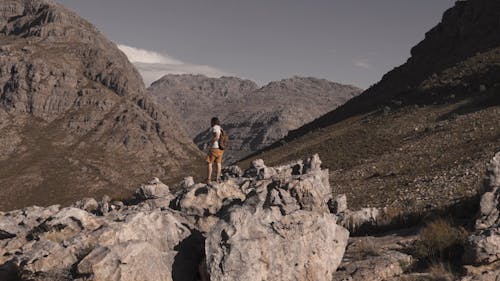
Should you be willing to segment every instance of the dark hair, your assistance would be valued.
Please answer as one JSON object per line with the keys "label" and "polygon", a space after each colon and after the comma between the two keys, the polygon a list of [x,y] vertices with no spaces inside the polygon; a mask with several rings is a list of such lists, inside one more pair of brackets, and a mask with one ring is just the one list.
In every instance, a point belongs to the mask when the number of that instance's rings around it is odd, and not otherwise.
{"label": "dark hair", "polygon": [[211,126],[220,125],[220,122],[218,118],[217,117],[213,117],[211,120]]}

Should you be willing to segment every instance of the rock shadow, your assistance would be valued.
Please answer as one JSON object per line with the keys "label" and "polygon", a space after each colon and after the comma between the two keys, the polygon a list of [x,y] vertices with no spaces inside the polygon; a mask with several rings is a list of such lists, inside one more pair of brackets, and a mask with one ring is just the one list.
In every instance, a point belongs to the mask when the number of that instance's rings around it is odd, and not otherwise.
{"label": "rock shadow", "polygon": [[191,235],[182,241],[173,249],[179,252],[175,257],[172,269],[172,277],[174,281],[203,281],[200,271],[200,266],[202,262],[205,262],[205,238],[200,231],[193,229],[191,231]]}
{"label": "rock shadow", "polygon": [[11,262],[7,262],[1,265],[0,266],[0,280],[5,281],[22,281],[19,270],[18,266]]}

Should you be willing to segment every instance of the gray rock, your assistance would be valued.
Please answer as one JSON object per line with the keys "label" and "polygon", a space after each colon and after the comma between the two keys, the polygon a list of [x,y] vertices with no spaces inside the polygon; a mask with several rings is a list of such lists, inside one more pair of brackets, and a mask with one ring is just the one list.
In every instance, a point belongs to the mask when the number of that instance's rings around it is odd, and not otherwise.
{"label": "gray rock", "polygon": [[243,172],[239,166],[234,166],[234,165],[232,166],[228,166],[223,168],[221,174],[222,174],[221,176],[223,180],[226,180],[230,178],[238,178],[242,176],[243,176]]}
{"label": "gray rock", "polygon": [[483,265],[492,263],[500,260],[500,152],[494,156],[488,166],[486,176],[487,177],[486,186],[487,191],[482,197],[480,203],[480,210],[479,217],[476,221],[476,231],[469,237],[466,249],[465,259],[470,263],[477,265]]}
{"label": "gray rock", "polygon": [[156,178],[155,178],[147,184],[142,185],[136,190],[135,194],[138,199],[145,200],[163,198],[171,197],[172,195],[168,186],[164,184]]}
{"label": "gray rock", "polygon": [[396,232],[386,236],[376,237],[367,236],[363,237],[354,237],[350,238],[343,260],[338,270],[334,274],[333,281],[372,281],[395,280],[407,280],[403,278],[399,279],[395,278],[402,275],[413,264],[413,258],[405,252],[404,245],[413,243],[416,239],[416,235],[408,235],[408,233],[400,234]]}
{"label": "gray rock", "polygon": [[185,177],[180,184],[180,188],[183,189],[189,188],[190,187],[194,185],[195,183],[193,177],[189,176],[190,177]]}
{"label": "gray rock", "polygon": [[341,213],[346,212],[348,208],[347,203],[347,196],[344,194],[343,194],[336,196],[331,202],[331,206],[330,210],[332,213],[337,215]]}
{"label": "gray rock", "polygon": [[99,203],[93,198],[85,198],[83,199],[78,201],[73,204],[74,207],[87,211],[92,213],[97,211],[99,207]]}
{"label": "gray rock", "polygon": [[356,211],[347,210],[342,213],[338,214],[339,220],[339,224],[345,227],[351,231],[355,231],[361,227],[368,225],[372,226],[377,225],[378,220],[382,212],[377,208],[363,208]]}
{"label": "gray rock", "polygon": [[157,280],[172,281],[172,272],[173,258],[176,252],[162,252],[149,243],[132,241],[134,242],[122,243],[106,247],[101,246],[95,249],[78,264],[77,273],[84,275],[91,275],[93,281],[134,281],[138,280],[147,281],[155,281]]}
{"label": "gray rock", "polygon": [[251,162],[250,168],[245,171],[244,174],[245,177],[256,177],[260,174],[258,173],[265,168],[266,168],[266,165],[265,165],[263,160],[261,159],[256,159]]}
{"label": "gray rock", "polygon": [[[172,204],[166,204],[156,194],[162,194],[162,183],[158,180],[148,183],[140,192],[146,198],[155,198],[127,205],[113,201],[107,196],[103,197],[95,214],[84,210],[92,200],[82,200],[72,205],[83,208],[53,206],[45,208],[33,207],[7,213],[0,213],[0,229],[3,236],[0,240],[0,264],[10,264],[14,273],[27,280],[75,280],[89,278],[93,280],[196,280],[197,276],[205,276],[209,273],[212,280],[330,280],[342,258],[349,232],[337,224],[336,217],[329,213],[327,203],[331,198],[328,182],[328,171],[309,163],[320,163],[312,158],[269,169],[275,172],[271,179],[258,177],[266,166],[258,163],[254,178],[231,178],[219,184],[195,184],[180,190]],[[178,210],[169,209],[170,205]]]}
{"label": "gray rock", "polygon": [[465,267],[467,274],[461,279],[459,280],[464,281],[498,281],[500,277],[500,262],[495,263],[483,266],[476,267],[470,266],[465,266]]}
{"label": "gray rock", "polygon": [[246,196],[235,181],[229,180],[216,185],[215,186],[203,184],[198,184],[194,185],[189,189],[177,196],[176,200],[179,205],[179,210],[188,215],[204,216],[217,214],[223,206],[225,202],[237,200],[241,201],[245,200]]}
{"label": "gray rock", "polygon": [[207,263],[211,280],[326,280],[330,281],[342,258],[347,243],[348,231],[336,224],[335,217],[327,213],[310,212],[299,210],[283,216],[278,207],[264,208],[250,204],[241,207],[232,209],[227,215],[226,220],[220,220],[208,236],[206,242]]}
{"label": "gray rock", "polygon": [[494,157],[488,165],[486,177],[487,177],[487,184],[492,190],[496,187],[500,187],[500,152],[494,156]]}
{"label": "gray rock", "polygon": [[220,219],[208,234],[205,246],[208,268],[211,280],[330,280],[341,260],[346,246],[349,233],[346,229],[336,224],[336,217],[329,213],[327,203],[331,198],[328,181],[328,171],[320,169],[316,156],[305,160],[307,168],[292,176],[294,168],[298,162],[274,168],[273,180],[259,177],[266,167],[262,161],[255,161],[250,169],[246,171],[245,176],[254,175],[255,181],[241,183],[247,191],[245,200],[241,203],[229,205],[219,213]]}

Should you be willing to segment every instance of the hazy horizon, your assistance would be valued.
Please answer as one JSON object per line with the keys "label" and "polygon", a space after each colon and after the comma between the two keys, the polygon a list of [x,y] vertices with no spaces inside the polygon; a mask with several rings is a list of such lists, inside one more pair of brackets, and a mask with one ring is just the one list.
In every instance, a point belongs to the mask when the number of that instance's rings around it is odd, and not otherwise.
{"label": "hazy horizon", "polygon": [[410,49],[424,38],[424,34],[439,22],[444,11],[452,6],[455,1],[448,0],[434,1],[428,0],[420,1],[382,0],[375,3],[358,0],[341,1],[318,0],[310,2],[297,0],[251,1],[217,0],[207,1],[185,0],[148,0],[142,1],[122,0],[119,5],[110,0],[56,0],[87,19],[118,45],[141,72],[147,85],[165,74],[203,74],[211,77],[234,76],[252,80],[261,85],[277,80],[294,76],[310,76],[357,86],[365,89],[380,80],[384,73],[405,62],[410,57]]}

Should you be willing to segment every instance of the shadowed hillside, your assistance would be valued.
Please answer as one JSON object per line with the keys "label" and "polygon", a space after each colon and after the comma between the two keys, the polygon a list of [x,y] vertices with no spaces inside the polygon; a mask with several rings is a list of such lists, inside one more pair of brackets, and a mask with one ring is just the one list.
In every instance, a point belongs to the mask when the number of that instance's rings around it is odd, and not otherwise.
{"label": "shadowed hillside", "polygon": [[253,158],[261,158],[273,164],[317,152],[331,171],[330,179],[334,193],[347,193],[349,201],[356,206],[387,206],[398,211],[422,210],[449,204],[476,194],[482,183],[484,164],[500,147],[500,83],[500,5],[498,1],[477,0],[458,3],[444,14],[442,22],[426,34],[426,38],[412,49],[412,57],[403,65],[386,74],[380,82],[334,111],[290,133],[287,137],[241,163],[245,167]]}

